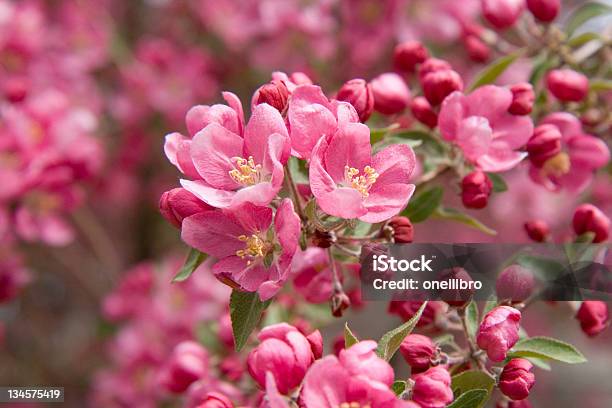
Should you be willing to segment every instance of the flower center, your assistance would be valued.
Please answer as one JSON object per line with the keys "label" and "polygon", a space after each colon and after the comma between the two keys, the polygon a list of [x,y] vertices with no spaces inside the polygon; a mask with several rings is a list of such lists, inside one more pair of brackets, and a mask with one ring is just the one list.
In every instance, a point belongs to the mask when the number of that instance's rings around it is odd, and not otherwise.
{"label": "flower center", "polygon": [[251,264],[252,261],[259,258],[264,258],[272,247],[270,243],[266,241],[256,234],[249,235],[251,236],[243,235],[238,236],[239,240],[245,243],[245,248],[240,250],[236,250],[236,255],[242,259],[248,258],[247,264]]}
{"label": "flower center", "polygon": [[369,195],[369,191],[371,187],[376,181],[379,176],[375,169],[369,166],[365,166],[363,170],[363,174],[361,176],[359,170],[355,168],[346,165],[344,170],[344,174],[345,182],[353,188],[360,192],[363,197],[367,197]]}
{"label": "flower center", "polygon": [[343,402],[337,407],[340,408],[371,408],[371,406],[369,403],[364,405],[358,402]]}
{"label": "flower center", "polygon": [[261,174],[262,166],[259,164],[255,164],[253,157],[249,156],[247,160],[241,157],[235,157],[231,159],[234,165],[234,169],[229,171],[230,177],[239,184],[246,186],[250,186],[259,183],[261,179]]}
{"label": "flower center", "polygon": [[542,173],[546,176],[553,176],[558,177],[562,176],[566,174],[570,171],[571,165],[570,159],[568,154],[564,152],[561,152],[556,155],[552,157],[545,162],[542,167]]}

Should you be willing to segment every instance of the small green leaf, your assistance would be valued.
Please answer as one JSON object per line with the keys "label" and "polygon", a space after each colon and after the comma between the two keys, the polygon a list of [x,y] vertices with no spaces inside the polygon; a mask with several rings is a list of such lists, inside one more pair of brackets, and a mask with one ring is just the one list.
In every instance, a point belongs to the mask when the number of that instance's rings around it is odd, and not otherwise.
{"label": "small green leaf", "polygon": [[189,278],[194,271],[198,268],[207,257],[207,255],[197,250],[198,249],[191,248],[183,266],[180,270],[174,277],[171,282],[180,282],[184,281]]}
{"label": "small green leaf", "polygon": [[508,190],[508,187],[503,177],[498,174],[494,173],[487,173],[487,175],[491,181],[493,186],[493,192],[499,193],[504,192]]}
{"label": "small green leaf", "polygon": [[306,161],[297,158],[293,156],[289,158],[287,165],[293,179],[297,183],[308,183],[308,171],[306,167]]}
{"label": "small green leaf", "polygon": [[348,326],[348,322],[346,322],[345,325],[344,330],[344,334],[345,348],[348,348],[355,344],[359,342],[359,341]]}
{"label": "small green leaf", "polygon": [[462,394],[457,398],[449,405],[445,408],[478,408],[484,405],[489,397],[489,393],[483,389],[475,389],[466,392]]}
{"label": "small green leaf", "polygon": [[392,384],[392,389],[396,396],[400,396],[406,389],[407,384],[406,381],[398,380]]}
{"label": "small green leaf", "polygon": [[[533,67],[529,78],[529,82],[535,87],[537,87],[540,81],[549,69],[555,66],[557,62],[557,57],[554,56],[550,57],[544,53],[541,58],[538,58]],[[545,93],[542,94],[545,95]]]}
{"label": "small green leaf", "polygon": [[486,67],[477,75],[475,80],[473,84],[471,85],[470,90],[474,90],[479,87],[489,84],[493,83],[510,65],[516,61],[516,59],[523,53],[515,53],[508,55],[504,56],[494,61]]}
{"label": "small green leaf", "polygon": [[398,128],[399,128],[400,124],[395,123],[383,128],[376,128],[370,129],[370,139],[372,144],[374,144],[380,141],[389,133]]}
{"label": "small green leaf", "polygon": [[387,361],[391,359],[400,346],[402,342],[412,331],[416,326],[427,304],[427,301],[425,301],[411,319],[398,327],[388,332],[382,337],[378,343],[377,352],[378,356]]}
{"label": "small green leaf", "polygon": [[553,281],[561,276],[565,273],[565,267],[557,261],[551,258],[523,254],[518,256],[516,260],[516,263],[528,270],[534,273],[535,276],[544,281]]}
{"label": "small green leaf", "polygon": [[608,5],[596,2],[589,2],[576,9],[570,16],[567,21],[566,30],[567,35],[570,36],[580,27],[589,20],[598,16],[611,13],[612,11],[612,7],[608,6]]}
{"label": "small green leaf", "polygon": [[535,366],[546,371],[551,371],[551,366],[545,361],[539,358],[531,357],[527,357],[526,359],[532,363]]}
{"label": "small green leaf", "polygon": [[414,223],[418,223],[426,220],[439,206],[442,200],[444,191],[443,191],[442,187],[437,186],[422,192],[412,199],[410,201],[407,207],[402,214],[410,219]]}
{"label": "small green leaf", "polygon": [[545,337],[534,337],[518,341],[508,355],[512,357],[534,357],[546,360],[553,360],[570,364],[574,364],[583,363],[587,361],[583,354],[572,345],[556,339]]}
{"label": "small green leaf", "polygon": [[453,208],[444,207],[440,207],[435,211],[434,216],[436,218],[454,221],[464,224],[470,227],[489,235],[495,235],[498,233],[475,218],[467,214],[463,213],[458,210]]}
{"label": "small green leaf", "polygon": [[478,389],[482,389],[490,393],[495,385],[495,379],[481,370],[468,370],[460,373],[452,377],[451,387],[455,396],[456,397],[471,390]]}
{"label": "small green leaf", "polygon": [[471,301],[466,308],[465,313],[466,324],[467,328],[468,334],[470,338],[475,339],[476,335],[479,325],[479,311],[476,302]]}
{"label": "small green leaf", "polygon": [[257,292],[246,292],[237,290],[233,290],[230,299],[230,314],[232,323],[232,327],[235,346],[236,351],[240,351],[246,343],[251,333],[255,328],[260,320],[262,313],[270,304],[271,300],[263,302],[261,301]]}
{"label": "small green leaf", "polygon": [[612,91],[612,80],[600,79],[595,79],[591,81],[590,80],[589,86],[590,90],[596,92],[603,92]]}
{"label": "small green leaf", "polygon": [[572,47],[579,47],[591,41],[596,40],[600,40],[601,36],[597,33],[591,32],[585,32],[583,33],[578,35],[574,37],[567,41],[567,44]]}

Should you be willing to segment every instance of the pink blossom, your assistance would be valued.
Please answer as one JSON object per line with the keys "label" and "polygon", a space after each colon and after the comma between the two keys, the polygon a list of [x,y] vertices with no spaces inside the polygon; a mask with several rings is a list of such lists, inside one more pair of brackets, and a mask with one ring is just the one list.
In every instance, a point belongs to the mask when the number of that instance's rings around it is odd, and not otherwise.
{"label": "pink blossom", "polygon": [[516,150],[524,146],[533,132],[533,124],[529,116],[515,116],[507,112],[513,100],[512,92],[508,89],[491,85],[487,85],[479,88],[467,96],[459,92],[454,92],[446,98],[442,105],[438,121],[441,133],[445,139],[456,144],[462,149],[466,159],[473,163],[484,171],[493,172],[500,172],[508,170],[516,166],[526,155]]}
{"label": "pink blossom", "polygon": [[512,348],[519,338],[518,333],[521,316],[521,312],[514,308],[507,306],[498,306],[488,313],[484,318],[480,326],[477,337],[477,342],[479,347],[487,352],[488,358],[495,362],[499,362],[504,360],[509,349]]}
{"label": "pink blossom", "polygon": [[[263,328],[258,337],[260,343],[248,356],[248,370],[255,381],[262,387],[266,387],[266,373],[270,373],[274,376],[275,384],[281,394],[286,394],[300,384],[308,369],[315,360],[315,355],[308,339],[294,327],[286,323],[281,323]],[[323,347],[320,343],[317,348]],[[322,341],[319,334],[318,339]]]}
{"label": "pink blossom", "polygon": [[422,373],[413,376],[414,384],[412,391],[412,400],[419,404],[423,408],[443,408],[453,400],[453,393],[450,387],[451,382],[451,378],[447,369],[441,366],[435,366]]}
{"label": "pink blossom", "polygon": [[393,73],[383,73],[372,80],[371,85],[373,93],[374,103],[374,109],[386,115],[396,114],[401,112],[407,108],[410,102],[411,95],[410,91],[400,75]]}
{"label": "pink blossom", "polygon": [[393,381],[393,369],[388,363],[376,356],[374,351],[378,345],[373,341],[362,341],[347,349],[340,350],[339,357],[333,356],[328,356],[314,363],[305,376],[299,399],[300,405],[306,408],[335,408],[345,403],[349,404],[353,403],[374,408],[391,408],[401,406],[395,395],[389,388]]}
{"label": "pink blossom", "polygon": [[535,375],[531,372],[533,368],[532,363],[525,359],[519,358],[514,358],[505,365],[499,379],[499,387],[503,394],[509,397],[513,400],[523,400],[529,396],[530,390],[535,383]]}
{"label": "pink blossom", "polygon": [[288,277],[288,268],[297,248],[300,230],[300,220],[294,210],[292,201],[284,198],[274,215],[271,208],[256,206],[250,203],[244,203],[233,209],[214,210],[193,215],[183,220],[182,237],[187,244],[218,259],[212,270],[220,280],[230,282],[247,291],[258,291],[261,299],[266,300],[274,296]]}
{"label": "pink blossom", "polygon": [[175,347],[166,366],[162,371],[161,375],[161,379],[163,386],[173,393],[180,393],[184,391],[194,382],[208,374],[208,353],[199,343],[188,341],[179,344]]}
{"label": "pink blossom", "polygon": [[402,208],[406,205],[414,190],[414,185],[408,183],[415,166],[415,156],[411,148],[406,145],[395,145],[387,147],[372,157],[369,130],[364,124],[346,123],[333,135],[321,139],[314,148],[310,166],[310,182],[312,191],[320,208],[329,215],[350,219],[357,218],[363,221],[373,223],[384,221],[399,213]]}
{"label": "pink blossom", "polygon": [[584,133],[580,121],[570,113],[562,112],[556,112],[548,115],[539,123],[543,125],[548,124],[556,126],[561,133],[561,151],[540,166],[532,165],[530,169],[530,176],[533,180],[551,190],[556,191],[566,189],[574,193],[578,193],[584,190],[592,181],[594,172],[608,163],[610,159],[610,153],[606,144],[596,137]]}
{"label": "pink blossom", "polygon": [[[321,248],[311,247],[303,251],[297,251],[292,263],[293,284],[296,290],[303,295],[306,300],[311,303],[320,303],[328,301],[331,297],[333,293],[333,284],[332,273],[327,252]],[[336,264],[337,270],[341,270],[339,264]]]}

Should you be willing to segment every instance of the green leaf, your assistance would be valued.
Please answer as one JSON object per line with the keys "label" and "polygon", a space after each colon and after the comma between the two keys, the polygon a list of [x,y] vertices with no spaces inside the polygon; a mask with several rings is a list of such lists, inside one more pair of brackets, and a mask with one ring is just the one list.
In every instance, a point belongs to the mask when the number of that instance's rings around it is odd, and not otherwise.
{"label": "green leaf", "polygon": [[612,80],[600,79],[595,79],[589,82],[589,87],[591,91],[598,92],[603,92],[612,91]]}
{"label": "green leaf", "polygon": [[297,183],[308,183],[308,171],[306,167],[306,161],[297,158],[293,156],[289,158],[287,165],[293,179]]}
{"label": "green leaf", "polygon": [[475,389],[466,392],[462,394],[449,405],[445,408],[477,408],[483,406],[486,402],[488,398],[489,394],[486,390],[482,389]]}
{"label": "green leaf", "polygon": [[344,330],[344,334],[345,348],[348,348],[355,344],[359,342],[359,341],[348,326],[348,322],[346,322],[345,325]]}
{"label": "green leaf", "polygon": [[539,358],[531,357],[527,357],[526,359],[532,363],[535,366],[546,371],[551,371],[551,366],[545,361]]}
{"label": "green leaf", "polygon": [[557,57],[554,56],[550,57],[544,53],[541,58],[538,58],[533,67],[529,78],[529,83],[536,87],[547,71],[556,65],[557,61]]}
{"label": "green leaf", "polygon": [[591,32],[585,32],[583,33],[578,35],[574,37],[567,41],[567,44],[572,47],[579,47],[591,41],[596,40],[600,40],[601,36],[597,33]]}
{"label": "green leaf", "polygon": [[532,272],[535,276],[544,281],[553,281],[565,273],[565,267],[557,261],[551,258],[523,254],[518,256],[516,260],[516,263]]}
{"label": "green leaf", "polygon": [[246,343],[251,333],[255,328],[260,320],[262,313],[270,304],[271,300],[263,302],[261,301],[257,292],[246,292],[237,290],[233,290],[230,299],[230,312],[235,348],[236,351],[240,351]]}
{"label": "green leaf", "polygon": [[471,301],[466,308],[465,312],[465,316],[468,335],[473,339],[475,339],[478,330],[479,324],[479,311],[476,302]]}
{"label": "green leaf", "polygon": [[372,144],[374,144],[380,141],[390,132],[391,132],[396,129],[399,128],[400,124],[394,123],[384,128],[376,128],[370,129],[370,139]]}
{"label": "green leaf", "polygon": [[460,373],[452,377],[451,387],[455,396],[456,397],[471,390],[478,389],[484,390],[488,393],[491,393],[493,388],[495,385],[495,379],[481,370],[468,370]]}
{"label": "green leaf", "polygon": [[534,337],[522,340],[517,342],[509,354],[512,357],[534,357],[545,360],[553,360],[570,364],[574,364],[583,363],[587,361],[583,354],[572,345],[556,339],[545,337]]}
{"label": "green leaf", "polygon": [[493,173],[487,173],[487,175],[491,181],[493,186],[493,192],[499,193],[504,192],[508,190],[508,187],[504,179],[499,174]]}
{"label": "green leaf", "polygon": [[570,16],[567,21],[566,30],[567,35],[570,36],[580,27],[589,20],[598,16],[610,13],[612,12],[612,7],[608,6],[608,5],[596,2],[589,2],[576,9]]}
{"label": "green leaf", "polygon": [[493,83],[511,64],[515,62],[518,57],[522,55],[522,53],[515,53],[508,55],[504,56],[494,61],[486,67],[477,75],[475,80],[471,86],[469,90],[475,90],[475,89],[484,85]]}
{"label": "green leaf", "polygon": [[207,255],[197,250],[198,249],[191,248],[183,266],[180,270],[174,277],[171,282],[180,282],[184,281],[189,278],[194,271],[198,268],[207,257]]}
{"label": "green leaf", "polygon": [[458,210],[453,208],[444,207],[440,207],[436,209],[434,214],[435,218],[459,222],[489,235],[495,235],[498,233],[475,218],[467,214],[463,213]]}
{"label": "green leaf", "polygon": [[448,333],[436,337],[432,339],[433,342],[439,346],[450,344],[454,343],[455,339],[453,334]]}
{"label": "green leaf", "polygon": [[414,223],[418,223],[426,220],[439,206],[442,200],[444,191],[443,191],[442,187],[437,186],[422,192],[412,199],[410,201],[407,208],[403,211],[402,215],[406,216]]}
{"label": "green leaf", "polygon": [[402,342],[412,331],[416,326],[427,304],[427,301],[425,301],[411,319],[398,327],[388,332],[382,337],[378,343],[377,352],[378,356],[387,361],[391,359],[400,346]]}
{"label": "green leaf", "polygon": [[392,384],[392,389],[396,396],[400,396],[406,389],[407,384],[406,381],[398,380]]}

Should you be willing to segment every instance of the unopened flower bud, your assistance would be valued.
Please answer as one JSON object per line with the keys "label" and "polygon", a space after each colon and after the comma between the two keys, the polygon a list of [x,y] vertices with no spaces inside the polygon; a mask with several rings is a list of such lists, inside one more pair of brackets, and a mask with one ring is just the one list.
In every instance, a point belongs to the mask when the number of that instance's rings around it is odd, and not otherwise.
{"label": "unopened flower bud", "polygon": [[573,102],[577,102],[581,101],[587,96],[589,88],[589,79],[583,74],[570,69],[556,69],[549,72],[546,77],[546,87],[556,98],[562,101]]}
{"label": "unopened flower bud", "polygon": [[23,101],[26,97],[28,93],[29,87],[26,78],[12,77],[7,79],[3,85],[3,92],[7,100],[12,103],[17,103]]}
{"label": "unopened flower bud", "polygon": [[581,328],[584,333],[591,337],[596,336],[610,325],[608,305],[602,301],[583,301],[575,317],[580,321]]}
{"label": "unopened flower bud", "polygon": [[351,304],[350,299],[347,294],[341,291],[336,293],[332,296],[331,303],[331,312],[334,317],[342,317],[344,310],[348,309]]}
{"label": "unopened flower bud", "polygon": [[234,406],[229,398],[222,394],[215,392],[210,392],[203,398],[202,402],[195,408],[234,408]]}
{"label": "unopened flower bud", "polygon": [[171,224],[180,229],[183,219],[195,214],[212,209],[212,208],[200,200],[194,195],[183,188],[177,188],[164,192],[160,198],[159,207],[161,213]]}
{"label": "unopened flower bud", "polygon": [[312,244],[320,248],[328,248],[332,245],[335,240],[335,237],[333,233],[326,231],[322,231],[316,230],[311,240]]}
{"label": "unopened flower bud", "polygon": [[527,0],[527,7],[536,19],[543,22],[550,22],[554,20],[557,16],[559,12],[561,4],[561,0]]}
{"label": "unopened flower bud", "polygon": [[429,73],[425,76],[421,84],[423,89],[424,94],[428,101],[433,105],[438,105],[443,102],[446,97],[453,92],[463,90],[463,81],[460,75],[455,70],[440,70]]}
{"label": "unopened flower bud", "polygon": [[496,362],[503,361],[506,357],[508,350],[515,345],[519,338],[518,334],[521,317],[521,312],[516,309],[509,306],[498,306],[486,314],[479,328],[477,336],[477,343],[480,348],[486,351],[487,355],[491,361]]}
{"label": "unopened flower bud", "polygon": [[486,207],[490,195],[492,191],[492,183],[488,176],[483,171],[477,170],[472,172],[463,178],[461,183],[462,193],[462,201],[465,207],[475,209],[480,209]]}
{"label": "unopened flower bud", "polygon": [[393,234],[393,241],[396,243],[409,243],[413,241],[414,231],[413,226],[411,222],[407,217],[401,216],[394,216],[388,221],[387,225],[392,228]]}
{"label": "unopened flower bud", "polygon": [[537,168],[541,167],[550,159],[558,154],[561,150],[561,142],[562,136],[559,130],[556,126],[549,124],[544,124],[535,128],[533,136],[529,140],[526,146],[529,159]]}
{"label": "unopened flower bud", "polygon": [[371,81],[374,98],[374,108],[379,112],[386,115],[396,114],[402,112],[409,104],[411,95],[410,91],[402,78],[398,75],[394,73],[383,73]]}
{"label": "unopened flower bud", "polygon": [[336,99],[350,103],[354,107],[358,114],[361,122],[366,122],[371,115],[374,109],[374,98],[371,85],[362,79],[352,79],[344,84],[337,93]]}
{"label": "unopened flower bud", "polygon": [[513,400],[523,400],[529,396],[530,390],[535,383],[535,377],[532,371],[533,367],[532,363],[525,359],[521,358],[514,358],[505,365],[499,379],[499,387],[502,393]]}
{"label": "unopened flower bud", "polygon": [[527,115],[531,113],[534,104],[535,96],[532,85],[528,83],[520,83],[513,85],[510,89],[513,96],[512,102],[508,110],[508,112],[514,115]]}
{"label": "unopened flower bud", "polygon": [[287,105],[289,94],[287,87],[283,81],[279,80],[272,80],[272,81],[260,87],[255,93],[253,97],[253,105],[258,105],[264,103],[268,104],[275,108],[280,112],[284,111]]}
{"label": "unopened flower bud", "polygon": [[399,71],[406,72],[414,72],[416,65],[423,63],[428,58],[429,54],[427,50],[421,42],[412,40],[411,41],[407,41],[397,45],[394,50],[393,59],[394,65]]}
{"label": "unopened flower bud", "polygon": [[400,352],[408,364],[411,368],[412,373],[418,373],[426,370],[430,367],[432,358],[439,350],[438,346],[428,337],[420,334],[411,334],[403,340],[400,346]]}
{"label": "unopened flower bud", "polygon": [[480,38],[474,35],[468,35],[463,40],[469,57],[472,61],[483,63],[489,60],[491,52],[489,46],[483,42]]}
{"label": "unopened flower bud", "polygon": [[514,25],[524,10],[524,0],[481,0],[483,15],[488,22],[496,28],[501,29],[505,29]]}
{"label": "unopened flower bud", "polygon": [[452,70],[452,67],[450,63],[444,60],[435,58],[428,58],[419,68],[418,74],[419,76],[419,81],[422,83],[425,77],[430,73],[438,71],[447,70]]}
{"label": "unopened flower bud", "polygon": [[470,287],[470,285],[473,280],[467,270],[461,267],[456,267],[441,271],[438,280],[442,282],[445,281],[450,282],[459,282],[457,283],[465,282],[468,284],[466,289],[447,289],[440,291],[440,299],[452,306],[459,307],[457,308],[463,307],[470,301],[476,289]]}
{"label": "unopened flower bud", "polygon": [[504,300],[510,300],[513,302],[521,302],[527,299],[532,293],[535,286],[535,280],[532,272],[518,265],[511,265],[504,269],[499,275],[496,282],[496,292],[499,299]]}
{"label": "unopened flower bud", "polygon": [[420,122],[433,129],[437,126],[438,119],[438,115],[432,108],[430,104],[425,97],[419,96],[412,100],[411,107],[411,111],[414,117]]}
{"label": "unopened flower bud", "polygon": [[542,242],[547,241],[550,234],[550,231],[547,223],[541,220],[530,220],[532,221],[527,221],[524,225],[525,230],[529,238],[536,242]]}
{"label": "unopened flower bud", "polygon": [[453,393],[450,386],[451,382],[451,378],[449,373],[443,366],[435,366],[422,373],[416,375],[411,378],[415,381],[412,390],[412,400],[418,404],[423,408],[433,408],[444,407],[453,401]]}
{"label": "unopened flower bud", "polygon": [[162,383],[168,391],[175,393],[182,393],[193,383],[206,375],[208,368],[208,355],[205,349],[198,343],[191,341],[186,341],[177,345],[172,352],[168,366],[163,370],[162,379]]}
{"label": "unopened flower bud", "polygon": [[593,241],[595,243],[603,242],[609,237],[610,219],[598,208],[590,204],[582,204],[575,210],[572,222],[573,228],[575,232],[578,236],[588,232],[591,232],[595,234]]}

